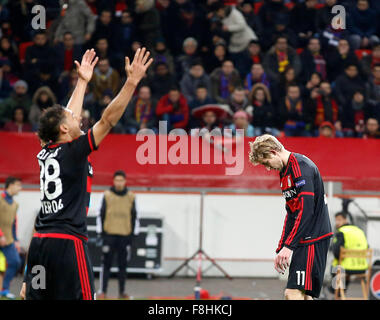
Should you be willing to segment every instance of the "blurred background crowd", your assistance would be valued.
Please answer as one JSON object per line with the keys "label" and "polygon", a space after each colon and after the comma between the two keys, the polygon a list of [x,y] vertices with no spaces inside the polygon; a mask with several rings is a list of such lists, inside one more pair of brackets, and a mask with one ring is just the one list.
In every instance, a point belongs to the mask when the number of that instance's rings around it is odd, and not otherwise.
{"label": "blurred background crowd", "polygon": [[[247,137],[268,133],[279,136],[379,138],[380,100],[380,0],[242,0],[232,1],[210,0],[40,0],[0,0],[0,130],[22,132],[37,131],[39,117],[44,109],[57,103],[65,105],[68,101],[78,78],[74,64],[88,48],[95,48],[99,60],[86,93],[82,118],[84,130],[93,125],[100,117],[104,108],[117,93],[125,79],[124,56],[132,57],[139,46],[146,46],[155,60],[148,73],[140,84],[123,117],[112,132],[122,134],[135,134],[141,129],[149,128],[157,133],[159,120],[167,120],[167,130],[178,128],[188,132],[194,128],[204,129],[229,128],[236,135],[236,129],[243,129]],[[46,8],[46,29],[33,30],[32,21],[36,15],[31,9],[38,4]],[[331,11],[334,5],[343,5],[346,10],[345,28],[334,29],[331,23],[336,15]]]}

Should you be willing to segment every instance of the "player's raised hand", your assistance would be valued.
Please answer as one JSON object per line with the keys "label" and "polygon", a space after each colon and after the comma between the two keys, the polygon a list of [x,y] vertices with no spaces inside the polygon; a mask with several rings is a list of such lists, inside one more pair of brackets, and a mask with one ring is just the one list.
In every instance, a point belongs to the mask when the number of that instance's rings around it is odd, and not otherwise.
{"label": "player's raised hand", "polygon": [[153,60],[153,58],[149,58],[150,54],[149,50],[148,52],[144,46],[143,48],[139,48],[136,52],[133,60],[131,64],[130,61],[128,57],[125,58],[125,68],[127,75],[127,80],[132,82],[137,85],[139,82],[144,76],[148,67],[152,64]]}
{"label": "player's raised hand", "polygon": [[96,53],[94,49],[90,49],[92,50],[86,50],[85,54],[83,55],[81,63],[79,65],[79,62],[75,60],[74,62],[77,68],[77,70],[79,77],[87,82],[91,80],[93,72],[93,70],[95,66],[98,61],[98,57],[96,57]]}

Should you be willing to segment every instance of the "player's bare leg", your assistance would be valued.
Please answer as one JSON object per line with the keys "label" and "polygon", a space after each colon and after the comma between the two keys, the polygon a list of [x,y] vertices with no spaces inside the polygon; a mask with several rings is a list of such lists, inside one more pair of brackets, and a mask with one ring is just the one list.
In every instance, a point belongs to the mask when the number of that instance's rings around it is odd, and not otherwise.
{"label": "player's bare leg", "polygon": [[286,289],[284,293],[285,300],[305,300],[305,295],[301,290],[295,289]]}

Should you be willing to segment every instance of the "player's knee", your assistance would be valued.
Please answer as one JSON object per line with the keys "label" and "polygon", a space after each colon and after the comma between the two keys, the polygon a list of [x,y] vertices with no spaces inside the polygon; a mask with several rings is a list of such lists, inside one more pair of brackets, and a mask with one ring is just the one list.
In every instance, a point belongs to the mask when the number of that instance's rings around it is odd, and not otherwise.
{"label": "player's knee", "polygon": [[304,300],[304,295],[300,290],[296,289],[286,289],[284,293],[285,300]]}

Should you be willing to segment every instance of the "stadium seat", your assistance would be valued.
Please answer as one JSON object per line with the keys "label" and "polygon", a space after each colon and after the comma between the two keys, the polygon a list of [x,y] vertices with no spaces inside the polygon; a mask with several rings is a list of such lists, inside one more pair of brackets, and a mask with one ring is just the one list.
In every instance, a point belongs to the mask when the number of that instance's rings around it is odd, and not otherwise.
{"label": "stadium seat", "polygon": [[255,2],[254,5],[254,13],[257,15],[261,7],[264,3],[264,1],[259,1],[261,2]]}
{"label": "stadium seat", "polygon": [[[340,248],[339,263],[336,278],[337,285],[335,291],[335,300],[368,300],[369,288],[369,282],[371,274],[371,266],[373,251],[373,249],[358,250],[350,249],[346,249],[343,247]],[[342,272],[341,263],[344,258],[359,258],[366,259],[368,264],[368,268],[365,273],[350,275],[350,276],[355,278],[360,279],[362,290],[363,297],[346,297],[342,283]]]}
{"label": "stadium seat", "polygon": [[28,42],[24,42],[20,43],[19,48],[19,56],[20,62],[22,65],[25,61],[26,49],[30,46],[34,44],[33,40]]}
{"label": "stadium seat", "polygon": [[355,53],[359,60],[361,60],[364,56],[369,55],[372,53],[372,50],[368,49],[357,49],[359,50],[355,50]]}

